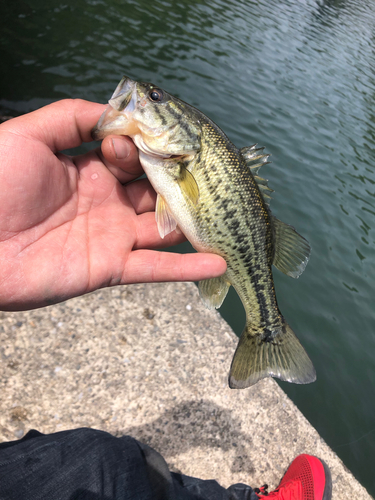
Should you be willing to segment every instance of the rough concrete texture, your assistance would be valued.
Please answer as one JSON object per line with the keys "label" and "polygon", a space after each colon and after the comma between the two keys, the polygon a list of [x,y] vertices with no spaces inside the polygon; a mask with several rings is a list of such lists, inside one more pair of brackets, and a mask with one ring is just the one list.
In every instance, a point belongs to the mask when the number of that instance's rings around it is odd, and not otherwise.
{"label": "rough concrete texture", "polygon": [[15,440],[33,427],[45,433],[84,426],[105,430],[119,436],[127,433],[152,446],[164,456],[171,469],[202,478],[216,478],[224,487],[236,482],[244,482],[255,487],[267,482],[271,490],[276,487],[285,469],[295,456],[304,451],[324,458],[332,471],[334,500],[352,499],[354,490],[356,500],[371,498],[276,383],[270,379],[262,381],[252,388],[240,391],[230,390],[227,385],[227,375],[237,339],[227,324],[219,315],[203,308],[194,284],[172,283],[167,284],[134,285],[105,290],[55,306],[24,313],[1,313],[0,376],[0,440]]}

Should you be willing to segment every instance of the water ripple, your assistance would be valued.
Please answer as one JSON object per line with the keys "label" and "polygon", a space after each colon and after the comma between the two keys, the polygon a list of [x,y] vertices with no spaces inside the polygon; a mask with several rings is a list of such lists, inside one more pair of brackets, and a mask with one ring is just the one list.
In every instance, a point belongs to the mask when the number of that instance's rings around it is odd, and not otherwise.
{"label": "water ripple", "polygon": [[[375,3],[369,0],[196,0],[137,0],[76,0],[68,5],[52,0],[48,2],[9,2],[0,19],[0,43],[3,69],[0,105],[5,114],[26,112],[60,98],[77,96],[104,103],[109,98],[122,75],[154,82],[201,109],[219,124],[239,147],[259,142],[272,154],[272,164],[266,167],[270,185],[276,190],[271,209],[283,220],[294,225],[312,243],[312,257],[302,278],[295,283],[275,271],[275,279],[281,310],[298,330],[318,370],[318,382],[303,389],[282,385],[330,445],[345,443],[338,451],[351,470],[375,494],[375,480],[368,467],[375,454],[374,435],[358,440],[362,429],[372,429],[375,400],[367,396],[374,393],[375,308],[374,304],[375,246],[375,66],[374,35]],[[242,326],[237,320],[240,305],[230,300],[225,305],[227,318],[240,333]]]}

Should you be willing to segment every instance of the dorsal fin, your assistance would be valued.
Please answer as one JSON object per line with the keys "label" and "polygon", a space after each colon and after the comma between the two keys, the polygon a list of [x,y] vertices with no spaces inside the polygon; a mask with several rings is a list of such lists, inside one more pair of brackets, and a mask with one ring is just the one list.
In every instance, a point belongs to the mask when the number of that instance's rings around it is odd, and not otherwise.
{"label": "dorsal fin", "polygon": [[[268,154],[263,154],[264,147],[257,148],[257,143],[252,146],[242,148],[240,151],[247,165],[251,171],[267,205],[269,205],[271,198],[269,193],[274,191],[267,186],[268,180],[258,176],[258,172],[261,167],[269,163],[268,159],[270,155]],[[262,160],[259,162],[254,164],[257,160]]]}
{"label": "dorsal fin", "polygon": [[[271,154],[263,154],[264,147],[257,148],[257,143],[249,147],[245,147],[241,148],[240,152],[245,160],[246,164],[252,171],[253,175],[257,175],[260,168],[264,165],[271,163],[267,161]],[[258,163],[254,164],[254,162],[258,160],[262,160]]]}

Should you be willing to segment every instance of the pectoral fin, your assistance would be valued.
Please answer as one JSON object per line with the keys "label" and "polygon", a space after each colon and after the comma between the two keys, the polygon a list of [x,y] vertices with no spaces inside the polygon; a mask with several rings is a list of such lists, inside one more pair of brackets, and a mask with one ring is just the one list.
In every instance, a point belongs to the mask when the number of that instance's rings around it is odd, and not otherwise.
{"label": "pectoral fin", "polygon": [[275,233],[275,253],[273,263],[279,270],[291,277],[297,278],[301,275],[305,268],[309,259],[311,249],[309,244],[306,239],[299,235],[293,227],[284,223],[275,217],[273,215],[273,222]]}
{"label": "pectoral fin", "polygon": [[193,204],[197,204],[199,197],[199,189],[196,181],[194,177],[191,172],[187,170],[183,165],[180,169],[180,174],[177,180],[181,190],[184,194]]}
{"label": "pectoral fin", "polygon": [[228,292],[230,286],[229,282],[225,280],[223,276],[219,277],[200,281],[198,286],[199,290],[200,296],[202,300],[208,309],[213,310],[219,308],[222,304]]}
{"label": "pectoral fin", "polygon": [[158,194],[157,196],[155,216],[160,237],[163,239],[167,235],[177,228],[177,223],[169,209],[163,197]]}

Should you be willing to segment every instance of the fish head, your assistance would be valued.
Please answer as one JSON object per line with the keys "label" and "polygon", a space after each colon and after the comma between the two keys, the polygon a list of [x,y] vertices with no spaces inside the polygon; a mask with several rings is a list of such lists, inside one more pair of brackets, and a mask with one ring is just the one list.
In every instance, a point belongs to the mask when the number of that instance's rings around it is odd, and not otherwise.
{"label": "fish head", "polygon": [[150,155],[166,157],[191,155],[200,149],[200,140],[201,130],[198,111],[187,104],[151,83],[137,82],[124,76],[109,101],[109,105],[102,115],[92,133],[93,138],[97,140],[102,139],[110,134],[127,135],[133,139],[137,147],[145,153]]}

